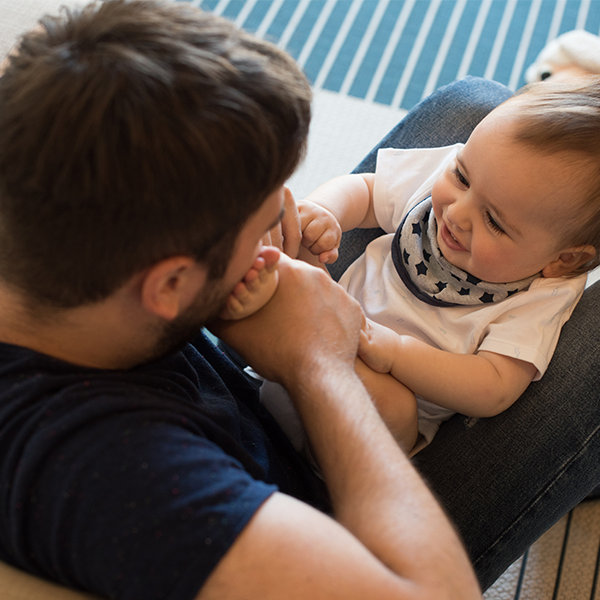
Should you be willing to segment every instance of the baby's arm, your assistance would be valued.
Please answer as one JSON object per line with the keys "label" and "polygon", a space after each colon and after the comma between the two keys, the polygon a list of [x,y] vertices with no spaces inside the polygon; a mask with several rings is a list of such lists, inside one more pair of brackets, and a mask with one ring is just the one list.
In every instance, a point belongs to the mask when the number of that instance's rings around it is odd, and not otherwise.
{"label": "baby's arm", "polygon": [[280,253],[278,249],[274,247],[264,246],[243,280],[238,283],[233,290],[220,314],[221,318],[227,320],[239,320],[251,315],[263,307],[271,298],[275,292],[278,284],[278,276],[277,267]]}
{"label": "baby's arm", "polygon": [[368,321],[362,334],[359,355],[362,360],[376,372],[389,373],[420,396],[441,406],[468,416],[479,417],[493,416],[505,410],[520,397],[532,380],[537,371],[532,364],[503,355],[483,351],[473,355],[452,353],[438,349],[412,337],[399,335],[387,327]]}
{"label": "baby's arm", "polygon": [[378,226],[372,204],[374,174],[352,174],[332,179],[319,187],[305,198],[297,203],[301,222],[302,238],[302,246],[306,248],[323,263],[335,262],[342,232],[358,227],[369,228]]}

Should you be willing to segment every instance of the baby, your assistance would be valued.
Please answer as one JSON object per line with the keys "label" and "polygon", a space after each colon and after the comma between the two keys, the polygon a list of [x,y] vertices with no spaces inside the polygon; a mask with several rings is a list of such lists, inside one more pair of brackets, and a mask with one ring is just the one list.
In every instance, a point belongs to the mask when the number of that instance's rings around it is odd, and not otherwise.
{"label": "baby", "polygon": [[[371,242],[362,256],[347,270],[339,282],[360,302],[368,319],[360,344],[356,367],[386,424],[406,451],[414,454],[430,442],[442,422],[456,412],[473,417],[494,416],[509,407],[548,366],[561,330],[584,290],[587,272],[600,262],[600,78],[590,77],[567,84],[540,83],[529,86],[490,113],[475,129],[466,144],[434,149],[379,150],[376,174],[347,175],[328,182],[299,202],[305,261],[321,264],[335,261],[342,231],[379,226],[389,233]],[[276,288],[276,259],[268,249],[229,299],[224,315],[233,318],[245,316],[265,303]]]}

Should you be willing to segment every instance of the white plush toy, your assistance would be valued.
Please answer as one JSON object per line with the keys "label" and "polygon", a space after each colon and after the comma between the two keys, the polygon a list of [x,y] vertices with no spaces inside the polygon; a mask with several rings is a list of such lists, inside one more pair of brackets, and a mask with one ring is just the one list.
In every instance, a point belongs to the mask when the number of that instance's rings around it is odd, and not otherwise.
{"label": "white plush toy", "polygon": [[583,30],[574,30],[563,34],[552,41],[541,51],[536,60],[526,71],[525,78],[528,83],[543,80],[562,71],[578,74],[595,73],[600,75],[600,37]]}

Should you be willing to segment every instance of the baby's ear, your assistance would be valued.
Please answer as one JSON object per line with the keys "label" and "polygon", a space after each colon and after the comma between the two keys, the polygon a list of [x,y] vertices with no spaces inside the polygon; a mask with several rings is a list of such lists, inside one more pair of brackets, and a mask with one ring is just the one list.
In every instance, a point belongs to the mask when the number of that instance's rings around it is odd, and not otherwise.
{"label": "baby's ear", "polygon": [[555,278],[567,275],[571,273],[581,266],[587,263],[595,257],[596,251],[594,247],[590,245],[583,245],[567,249],[560,254],[559,258],[547,265],[542,271],[542,275],[547,278]]}

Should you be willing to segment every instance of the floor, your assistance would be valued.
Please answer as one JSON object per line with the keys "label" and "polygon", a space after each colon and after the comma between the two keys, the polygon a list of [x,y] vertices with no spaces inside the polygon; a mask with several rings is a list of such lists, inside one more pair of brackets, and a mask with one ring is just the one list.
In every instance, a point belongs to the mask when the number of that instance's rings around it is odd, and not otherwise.
{"label": "floor", "polygon": [[539,539],[520,560],[513,564],[484,596],[486,600],[597,600],[600,596],[598,588],[598,580],[600,561],[600,501],[583,502]]}

